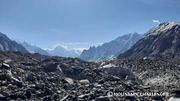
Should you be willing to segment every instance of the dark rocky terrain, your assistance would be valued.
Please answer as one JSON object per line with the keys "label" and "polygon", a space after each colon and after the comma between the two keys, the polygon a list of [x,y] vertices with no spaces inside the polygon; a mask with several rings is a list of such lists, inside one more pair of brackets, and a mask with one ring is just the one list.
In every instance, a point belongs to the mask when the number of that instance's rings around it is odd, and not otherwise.
{"label": "dark rocky terrain", "polygon": [[[180,85],[179,87],[180,81],[180,59],[161,59],[151,60],[147,59],[145,60],[141,59],[137,60],[130,59],[126,59],[107,61],[98,61],[90,62],[81,60],[77,58],[50,57],[37,54],[26,53],[6,51],[8,52],[0,51],[0,100],[5,101],[19,101],[23,100],[40,101],[87,101],[91,100],[100,101],[147,101],[151,100],[158,101],[163,101],[168,99],[172,96],[178,96]],[[133,92],[137,93],[156,92],[158,93],[163,92],[169,93],[168,96],[163,95],[163,96],[158,95],[154,96],[138,96],[136,95],[132,96],[128,95],[124,96],[118,96],[118,94],[111,96],[111,92],[115,93],[120,93]]]}
{"label": "dark rocky terrain", "polygon": [[6,51],[10,51],[8,50],[13,51],[20,51],[24,53],[27,53],[28,52],[23,46],[19,44],[14,41],[10,40],[6,35],[0,32],[0,50]]}
{"label": "dark rocky terrain", "polygon": [[152,32],[148,34],[141,39],[134,45],[128,50],[125,52],[121,54],[117,57],[118,59],[125,58],[147,58],[151,59],[156,58],[175,58],[180,57],[180,22],[176,22],[170,21],[172,22],[166,22],[162,23]]}

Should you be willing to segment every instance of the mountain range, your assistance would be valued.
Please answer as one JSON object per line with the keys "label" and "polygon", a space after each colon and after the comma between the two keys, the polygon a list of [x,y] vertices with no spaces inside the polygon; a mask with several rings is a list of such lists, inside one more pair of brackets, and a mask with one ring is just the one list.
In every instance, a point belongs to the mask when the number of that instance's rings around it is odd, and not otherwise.
{"label": "mountain range", "polygon": [[50,54],[41,48],[36,46],[34,46],[25,41],[21,40],[17,40],[16,38],[16,42],[20,44],[28,50],[28,52],[33,54],[34,53],[38,53],[42,55],[52,56],[50,55],[52,54]]}
{"label": "mountain range", "polygon": [[5,51],[20,51],[24,53],[28,53],[28,51],[21,45],[16,42],[11,40],[4,34],[0,32],[0,50]]}
{"label": "mountain range", "polygon": [[67,51],[66,48],[61,45],[57,45],[54,49],[43,49],[32,45],[24,41],[24,42],[13,41],[9,39],[6,35],[0,32],[0,50],[7,51],[20,51],[24,53],[39,53],[43,55],[53,56],[70,57],[78,57],[83,60],[95,60],[112,59],[117,57],[117,59],[128,58],[142,58],[146,59],[161,58],[176,58],[180,56],[180,22],[175,22],[171,21],[169,22],[165,22],[156,27],[154,27],[147,32],[143,34],[139,34],[135,32],[124,35],[117,38],[116,39],[109,42],[105,43],[98,47],[92,46],[87,50],[83,50],[83,52],[79,50],[75,50]]}
{"label": "mountain range", "polygon": [[20,44],[28,50],[28,52],[33,54],[34,53],[38,53],[42,55],[53,56],[69,57],[74,57],[72,58],[78,57],[81,53],[81,51],[79,50],[75,50],[67,51],[65,47],[61,45],[57,45],[54,49],[43,49],[34,45],[34,46],[25,41],[21,39],[13,39],[17,41],[16,42]]}
{"label": "mountain range", "polygon": [[176,58],[180,56],[180,22],[176,22],[172,21],[170,22],[166,22],[162,23],[152,32],[148,34],[142,38],[134,45],[128,50],[125,52],[121,54],[117,57],[118,59],[125,58],[142,58],[146,59],[161,58]]}
{"label": "mountain range", "polygon": [[133,33],[126,34],[117,38],[116,39],[109,42],[105,43],[100,46],[96,47],[95,46],[91,46],[88,50],[84,50],[80,56],[79,58],[83,60],[96,60],[111,59],[115,58],[120,54],[126,51],[132,47],[135,43],[145,35],[152,32],[156,27],[151,28],[150,30],[143,34],[139,34],[135,32]]}
{"label": "mountain range", "polygon": [[121,53],[125,51],[130,48],[131,48],[131,46],[135,44],[135,43],[143,36],[135,32],[133,33],[127,34],[117,38],[116,39],[109,42],[105,43],[100,46],[97,47],[93,46],[88,49],[90,50],[84,50],[80,56],[79,58],[85,60],[100,60],[113,58],[117,56]]}

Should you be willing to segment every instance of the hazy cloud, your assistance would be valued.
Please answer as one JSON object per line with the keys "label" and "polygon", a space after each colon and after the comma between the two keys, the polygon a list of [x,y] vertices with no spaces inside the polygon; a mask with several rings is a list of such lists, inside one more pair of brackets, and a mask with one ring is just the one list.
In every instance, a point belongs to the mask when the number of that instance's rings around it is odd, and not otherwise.
{"label": "hazy cloud", "polygon": [[[67,50],[68,48],[68,47],[61,44],[58,44],[54,45],[53,49],[45,48],[43,48],[43,50],[47,50],[52,51],[58,46],[60,46]],[[77,50],[75,51],[80,50],[82,52],[84,50],[88,50],[88,48],[72,48],[72,50]],[[62,43],[68,45],[73,45],[82,44],[84,43]]]}
{"label": "hazy cloud", "polygon": [[54,48],[58,46],[60,46],[64,48],[65,49],[67,49],[69,47],[59,44],[55,45],[54,44]]}
{"label": "hazy cloud", "polygon": [[43,48],[41,49],[46,50],[53,51],[55,49]]}
{"label": "hazy cloud", "polygon": [[52,51],[58,46],[60,46],[64,48],[65,49],[69,48],[68,47],[60,44],[55,44],[57,45],[54,45],[53,49],[46,48],[42,48],[43,50],[47,50]]}
{"label": "hazy cloud", "polygon": [[88,50],[88,48],[75,48],[72,50],[80,50],[82,52],[84,50]]}
{"label": "hazy cloud", "polygon": [[159,20],[153,20],[155,19],[151,20],[155,23],[156,23],[160,24]]}

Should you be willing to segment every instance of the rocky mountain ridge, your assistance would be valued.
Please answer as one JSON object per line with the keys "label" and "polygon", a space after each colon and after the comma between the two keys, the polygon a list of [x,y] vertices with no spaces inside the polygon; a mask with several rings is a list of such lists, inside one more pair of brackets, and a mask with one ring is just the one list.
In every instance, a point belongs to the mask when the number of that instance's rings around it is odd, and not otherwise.
{"label": "rocky mountain ridge", "polygon": [[170,21],[172,22],[168,22],[162,23],[152,32],[148,34],[138,41],[135,45],[131,47],[132,48],[123,53],[118,56],[119,60],[121,58],[127,58],[125,57],[132,58],[151,58],[149,59],[156,58],[175,58],[180,56],[180,22],[176,22]]}
{"label": "rocky mountain ridge", "polygon": [[132,47],[136,42],[144,36],[150,33],[155,30],[156,27],[154,27],[150,29],[145,33],[143,34],[139,34],[135,32],[133,33],[126,34],[117,38],[116,39],[109,42],[105,43],[100,46],[97,47],[93,46],[88,49],[89,50],[84,50],[79,57],[80,59],[87,60],[98,60],[109,59],[113,59],[115,58],[120,54],[126,51]]}
{"label": "rocky mountain ridge", "polygon": [[88,49],[89,50],[84,50],[81,54],[79,58],[85,60],[96,60],[111,59],[116,57],[121,53],[127,50],[139,40],[139,39],[143,36],[135,32],[133,33],[127,34],[119,37],[114,40],[111,41],[103,44],[102,45],[97,47],[93,46]]}
{"label": "rocky mountain ridge", "polygon": [[20,51],[24,53],[27,53],[28,52],[23,46],[19,44],[14,41],[10,40],[6,35],[0,32],[0,50],[7,51]]}
{"label": "rocky mountain ridge", "polygon": [[28,52],[33,54],[34,53],[38,53],[42,55],[52,56],[50,54],[41,48],[36,46],[34,46],[24,41],[20,42],[21,41],[15,41],[20,44],[28,50]]}

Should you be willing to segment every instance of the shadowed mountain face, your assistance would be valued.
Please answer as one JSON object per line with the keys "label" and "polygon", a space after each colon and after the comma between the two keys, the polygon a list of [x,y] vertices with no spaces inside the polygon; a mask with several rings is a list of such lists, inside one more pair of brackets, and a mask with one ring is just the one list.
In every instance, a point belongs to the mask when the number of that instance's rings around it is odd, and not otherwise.
{"label": "shadowed mountain face", "polygon": [[151,58],[149,59],[156,58],[175,58],[180,56],[180,22],[164,22],[166,23],[161,23],[154,31],[148,34],[141,39],[131,48],[127,51],[121,54],[117,57],[118,59],[125,58]]}
{"label": "shadowed mountain face", "polygon": [[20,51],[24,53],[27,53],[28,52],[23,46],[19,44],[14,41],[10,40],[4,33],[3,35],[0,31],[0,50],[6,51],[10,51],[8,50],[13,51]]}

